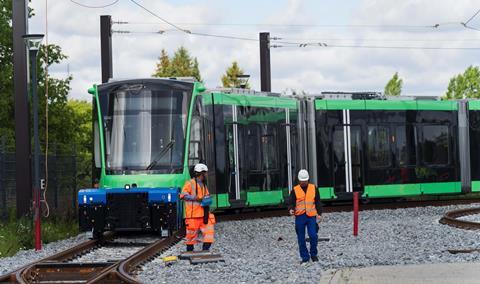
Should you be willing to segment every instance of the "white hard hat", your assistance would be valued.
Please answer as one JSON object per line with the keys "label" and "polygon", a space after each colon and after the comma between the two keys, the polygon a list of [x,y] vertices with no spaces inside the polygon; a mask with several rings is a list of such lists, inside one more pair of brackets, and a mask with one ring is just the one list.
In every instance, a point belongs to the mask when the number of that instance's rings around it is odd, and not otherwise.
{"label": "white hard hat", "polygon": [[194,170],[196,172],[204,172],[208,171],[208,167],[205,164],[199,163],[195,165]]}
{"label": "white hard hat", "polygon": [[308,181],[309,179],[309,174],[307,170],[303,169],[301,169],[298,173],[298,180],[301,181]]}

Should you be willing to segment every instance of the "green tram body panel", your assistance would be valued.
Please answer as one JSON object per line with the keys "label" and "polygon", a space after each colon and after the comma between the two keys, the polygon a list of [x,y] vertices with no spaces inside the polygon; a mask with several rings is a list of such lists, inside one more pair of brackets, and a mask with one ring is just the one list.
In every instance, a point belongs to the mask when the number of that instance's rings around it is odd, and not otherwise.
{"label": "green tram body panel", "polygon": [[472,192],[480,192],[480,181],[472,181]]}
{"label": "green tram body panel", "polygon": [[[357,170],[357,175],[352,174],[352,184],[358,183],[358,187],[351,189],[350,193],[359,190],[364,198],[377,198],[406,197],[422,195],[447,194],[457,194],[462,193],[460,178],[460,166],[458,162],[457,119],[459,106],[457,101],[409,100],[344,100],[316,99],[314,103],[316,114],[316,125],[317,159],[323,164],[318,170],[318,188],[332,188],[330,192],[326,191],[320,198],[325,199],[334,199],[338,194],[349,190],[338,189],[337,182],[346,186],[347,173],[341,175],[345,167],[339,162],[341,169],[332,174],[331,169],[335,169],[334,161],[337,157],[337,152],[343,152],[346,158],[348,148],[346,141],[354,144],[349,151],[358,153],[357,163],[352,168]],[[425,129],[430,130],[443,126],[448,129],[446,137],[436,141],[448,144],[448,158],[444,165],[427,164],[423,155],[425,148],[424,135],[435,136],[430,133],[424,133]],[[396,148],[397,126],[401,129],[412,128],[420,138],[414,142],[413,164],[400,165],[398,161],[399,152]],[[372,141],[368,140],[372,132],[379,129],[384,131],[385,149],[381,155],[388,155],[388,162],[376,169],[372,163],[378,163],[379,156],[372,158],[376,151],[382,151],[375,148],[379,136],[372,135]],[[402,176],[402,171],[407,173],[405,178],[415,182],[407,182],[387,180],[383,183],[381,179],[386,177],[372,175],[372,172],[397,172],[393,176]],[[342,135],[335,136],[335,132],[343,134],[347,129],[354,134],[348,134],[358,139],[358,143],[351,140],[339,141],[334,139],[343,139]],[[480,101],[468,101],[469,110],[480,110]],[[480,191],[480,182],[472,181],[472,191]],[[437,115],[443,119],[434,121]],[[322,181],[322,172],[327,181]],[[340,141],[341,146],[333,150]],[[403,114],[404,120],[399,119]],[[347,147],[343,151],[340,147]]]}
{"label": "green tram body panel", "polygon": [[[202,153],[210,169],[209,176],[209,186],[213,199],[212,209],[225,209],[237,207],[236,201],[240,200],[243,207],[272,206],[282,205],[288,202],[289,188],[284,176],[287,172],[285,163],[287,148],[278,149],[286,143],[284,131],[288,112],[291,125],[290,132],[292,163],[292,186],[296,183],[296,173],[299,169],[297,153],[299,143],[295,133],[300,100],[292,97],[269,96],[257,93],[233,93],[221,91],[206,91],[202,84],[195,82],[186,115],[184,155],[183,160],[183,170],[174,174],[107,174],[105,156],[105,137],[101,109],[97,107],[101,164],[100,177],[100,186],[104,188],[116,188],[135,183],[140,187],[168,187],[181,189],[190,176],[190,168],[201,159],[194,154],[196,147],[204,149]],[[449,141],[449,172],[448,178],[435,176],[438,166],[431,167],[421,164],[421,151],[416,151],[416,165],[405,166],[420,182],[404,183],[395,180],[377,184],[365,180],[369,174],[368,135],[370,126],[384,126],[391,131],[402,124],[396,121],[391,125],[387,122],[381,120],[357,125],[351,122],[352,131],[358,133],[361,141],[361,155],[362,165],[353,167],[364,175],[360,190],[364,198],[379,198],[400,197],[435,194],[457,194],[462,192],[458,167],[454,159],[458,157],[457,141]],[[458,110],[458,103],[453,101],[379,100],[341,100],[315,99],[313,103],[316,121],[317,159],[321,158],[326,161],[332,162],[334,158],[332,148],[337,141],[331,136],[334,131],[343,129],[344,123],[328,124],[332,115],[340,117],[347,109],[352,120],[358,115],[381,113],[393,116],[403,112],[416,113],[429,112],[429,116],[438,112],[446,117],[450,115],[454,124],[449,129],[456,131],[454,118]],[[317,168],[318,188],[322,200],[334,200],[341,197],[338,184],[342,183],[340,174],[335,185],[332,167],[325,171]],[[238,127],[239,152],[240,175],[238,200],[234,195],[234,154],[231,148],[233,137],[233,125]],[[193,121],[195,117],[203,121],[202,127],[211,127],[208,131],[203,131],[198,139]],[[472,191],[480,193],[480,176],[476,179],[472,176]],[[480,101],[469,101],[469,111],[480,110]],[[100,105],[98,90],[95,86],[88,91],[94,94],[96,105]],[[273,162],[266,156],[268,151],[274,151],[278,161]],[[233,122],[232,107],[236,107],[238,117]],[[323,145],[321,139],[323,134],[328,136]],[[421,123],[415,122],[413,127],[423,127]],[[399,169],[392,166],[392,172]],[[391,164],[398,163],[394,158]],[[440,178],[450,179],[442,182]],[[393,135],[387,135],[391,141]],[[381,172],[380,168],[372,171]],[[278,177],[284,178],[278,182]]]}
{"label": "green tram body panel", "polygon": [[[282,97],[264,96],[253,94],[237,94],[225,93],[214,91],[214,92],[202,94],[202,102],[206,107],[210,106],[214,108],[216,112],[220,112],[223,120],[223,126],[217,121],[216,127],[225,127],[225,132],[231,132],[231,126],[235,124],[242,129],[243,133],[248,133],[257,127],[279,127],[279,124],[285,124],[287,110],[292,117],[297,108],[297,103],[295,99]],[[239,190],[239,199],[245,207],[274,206],[285,204],[288,198],[289,193],[287,183],[279,187],[272,187],[256,185],[251,185],[243,183]],[[235,200],[230,193],[218,193],[215,197],[214,207],[218,208],[229,208]],[[263,176],[267,178],[268,170],[257,168],[253,170],[250,166],[246,171],[247,166],[244,164],[240,171],[240,175],[244,180],[248,179],[252,176]],[[239,113],[237,120],[234,123],[233,118],[230,114],[231,107],[236,107]],[[241,142],[236,144],[239,149],[240,155],[247,155],[248,149],[240,146]],[[226,164],[233,168],[232,157],[226,157]],[[278,167],[270,170],[272,171],[278,171]],[[229,147],[229,143],[225,142],[225,147]],[[278,154],[275,159],[281,159]],[[217,189],[222,185],[216,184]],[[233,150],[229,148],[228,153]]]}
{"label": "green tram body panel", "polygon": [[365,190],[362,197],[378,198],[387,197],[392,197],[413,196],[425,194],[440,194],[461,193],[460,182],[447,182],[443,183],[438,183],[410,184],[379,185],[365,186]]}
{"label": "green tram body panel", "polygon": [[[456,101],[428,101],[404,100],[406,101],[398,100],[315,100],[315,108],[318,110],[342,110],[346,109],[353,110],[381,110],[385,111],[392,110],[440,110],[455,111],[459,109]],[[474,105],[480,109],[480,103],[475,101],[471,103]]]}

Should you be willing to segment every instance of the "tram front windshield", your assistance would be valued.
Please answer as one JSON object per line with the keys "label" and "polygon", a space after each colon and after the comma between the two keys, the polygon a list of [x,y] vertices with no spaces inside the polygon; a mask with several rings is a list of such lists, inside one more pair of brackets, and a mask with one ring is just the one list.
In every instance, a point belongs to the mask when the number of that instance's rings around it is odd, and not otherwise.
{"label": "tram front windshield", "polygon": [[105,128],[106,171],[113,174],[136,172],[180,173],[183,169],[183,165],[186,125],[187,101],[190,96],[186,91],[165,88],[161,89],[148,88],[143,85],[119,89],[110,93],[108,99],[107,115],[104,116]]}

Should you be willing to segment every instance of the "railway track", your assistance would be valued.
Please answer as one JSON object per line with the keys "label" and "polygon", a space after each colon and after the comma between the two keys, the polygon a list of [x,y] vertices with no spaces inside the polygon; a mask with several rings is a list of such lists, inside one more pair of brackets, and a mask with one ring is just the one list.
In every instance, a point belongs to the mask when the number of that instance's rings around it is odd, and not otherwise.
{"label": "railway track", "polygon": [[[63,251],[48,257],[41,259],[0,277],[0,283],[28,283],[28,276],[26,275],[27,271],[32,271],[31,269],[48,263],[52,264],[57,263],[65,263],[77,257],[87,253],[92,250],[102,245],[106,241],[113,238],[113,234],[107,234],[104,240],[92,240],[86,241],[76,246]],[[27,277],[26,279],[23,277]]]}
{"label": "railway track", "polygon": [[458,228],[469,230],[480,230],[480,223],[466,220],[458,219],[465,216],[480,214],[480,207],[473,207],[475,208],[460,209],[447,212],[439,221],[440,223]]}
{"label": "railway track", "polygon": [[134,277],[135,274],[144,263],[152,260],[182,240],[185,235],[185,228],[181,228],[180,230],[175,233],[170,237],[159,241],[149,246],[128,258],[124,260],[119,264],[117,269],[119,277],[122,281],[129,283],[138,283]]}
{"label": "railway track", "polygon": [[[148,243],[112,243],[109,241],[113,239],[113,234],[107,234],[104,240],[90,240],[82,243],[76,246],[49,257],[36,261],[0,277],[0,283],[139,283],[134,277],[134,273],[139,269],[140,265],[154,258],[181,240],[184,235],[184,230],[180,230],[172,236],[168,238],[164,238]],[[106,248],[107,246],[116,251],[130,247],[130,254],[127,248],[125,254],[129,254],[119,259],[115,259],[100,261],[95,260],[99,258],[93,252]],[[100,254],[105,253],[100,250]]]}
{"label": "railway track", "polygon": [[[29,264],[10,273],[0,277],[0,283],[138,283],[135,276],[143,264],[153,260],[182,239],[185,233],[184,228],[175,233],[170,237],[161,239],[148,243],[136,243],[138,248],[119,259],[105,259],[101,261],[85,260],[92,251],[99,250],[107,245],[120,247],[125,245],[109,242],[114,238],[113,234],[107,234],[104,240],[89,240],[69,249]],[[467,204],[477,202],[479,200],[458,200],[452,201],[445,200],[441,201],[412,201],[400,203],[384,203],[362,204],[359,210],[374,210],[404,208],[427,206],[441,206],[457,204]],[[464,229],[480,229],[480,223],[457,219],[468,215],[480,214],[480,207],[478,208],[463,209],[447,212],[439,222]],[[288,212],[284,209],[275,209],[277,210],[245,212],[238,214],[218,215],[217,221],[227,221],[286,216]],[[323,212],[343,212],[352,210],[352,204],[347,205],[325,206]]]}

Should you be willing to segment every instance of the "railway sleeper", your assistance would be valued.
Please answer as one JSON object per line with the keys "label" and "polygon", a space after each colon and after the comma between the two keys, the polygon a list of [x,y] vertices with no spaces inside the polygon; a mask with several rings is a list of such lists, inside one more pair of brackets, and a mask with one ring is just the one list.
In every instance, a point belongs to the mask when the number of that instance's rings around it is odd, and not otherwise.
{"label": "railway sleeper", "polygon": [[46,262],[44,263],[39,263],[33,266],[22,273],[28,282],[43,283],[84,283],[93,278],[106,269],[107,269],[117,262],[78,263],[47,262]]}

